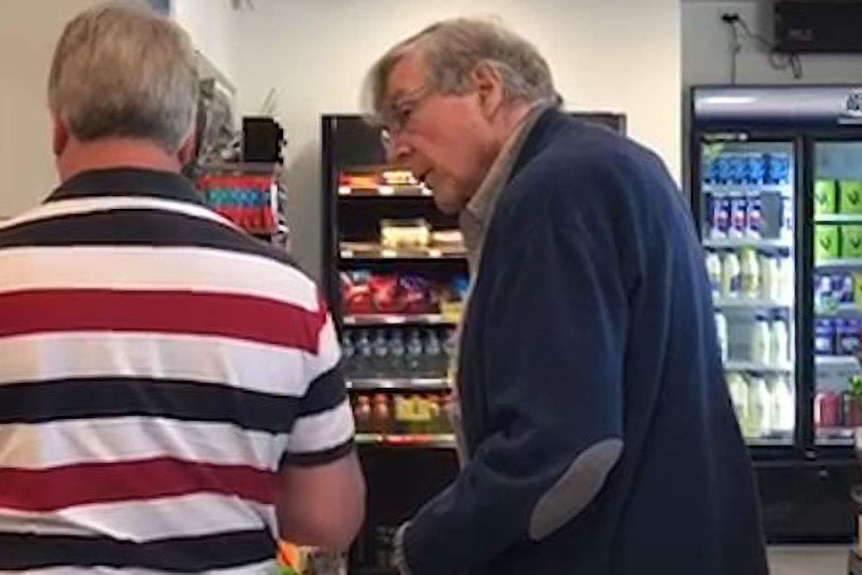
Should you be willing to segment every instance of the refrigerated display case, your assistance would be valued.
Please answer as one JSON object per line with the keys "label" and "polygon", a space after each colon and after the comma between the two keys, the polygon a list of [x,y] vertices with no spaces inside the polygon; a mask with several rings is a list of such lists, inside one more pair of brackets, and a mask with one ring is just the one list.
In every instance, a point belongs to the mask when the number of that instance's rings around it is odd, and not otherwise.
{"label": "refrigerated display case", "polygon": [[[391,572],[391,543],[397,527],[454,478],[459,468],[454,439],[445,411],[451,395],[448,374],[454,334],[469,283],[466,254],[456,216],[446,216],[435,208],[432,192],[401,167],[387,164],[379,131],[357,115],[330,115],[322,117],[322,280],[339,330],[358,434],[357,439],[368,485],[368,521],[351,554],[351,573],[383,574]],[[574,115],[624,133],[625,116],[609,113],[590,113]]]}
{"label": "refrigerated display case", "polygon": [[856,290],[862,288],[862,117],[859,106],[862,86],[744,87],[697,86],[691,92],[691,200],[713,293],[716,320],[730,393],[758,475],[767,534],[772,541],[850,540],[855,534],[855,516],[849,489],[860,478],[853,451],[853,428],[862,424],[859,407],[849,394],[850,379],[861,372],[856,358],[862,327],[862,290],[857,305]]}

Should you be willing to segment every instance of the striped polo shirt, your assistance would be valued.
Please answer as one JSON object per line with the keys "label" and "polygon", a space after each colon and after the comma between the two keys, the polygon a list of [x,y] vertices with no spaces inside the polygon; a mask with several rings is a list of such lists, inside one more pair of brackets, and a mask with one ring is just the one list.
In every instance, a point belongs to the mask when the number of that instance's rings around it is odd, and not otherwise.
{"label": "striped polo shirt", "polygon": [[278,470],[284,466],[321,464],[343,457],[353,448],[354,425],[339,367],[339,348],[333,324],[314,283],[298,270],[285,254],[250,237],[203,205],[191,183],[179,175],[136,168],[86,172],[65,183],[41,206],[0,226],[0,573],[219,573],[237,575],[273,572],[277,529],[273,503]]}

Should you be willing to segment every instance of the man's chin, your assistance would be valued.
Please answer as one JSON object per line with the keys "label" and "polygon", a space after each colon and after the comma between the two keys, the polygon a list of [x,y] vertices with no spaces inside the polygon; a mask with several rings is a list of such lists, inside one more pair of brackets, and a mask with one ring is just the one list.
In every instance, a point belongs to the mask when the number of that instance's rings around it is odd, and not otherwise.
{"label": "man's chin", "polygon": [[452,192],[445,193],[434,191],[434,201],[439,211],[446,215],[456,215],[464,208],[464,203],[457,194],[451,193]]}

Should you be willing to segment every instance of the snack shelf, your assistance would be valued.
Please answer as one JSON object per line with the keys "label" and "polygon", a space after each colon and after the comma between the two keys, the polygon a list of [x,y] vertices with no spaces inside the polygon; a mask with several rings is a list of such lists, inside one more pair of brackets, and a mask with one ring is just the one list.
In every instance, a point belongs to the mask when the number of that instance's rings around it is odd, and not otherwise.
{"label": "snack shelf", "polygon": [[391,434],[357,433],[355,439],[356,443],[360,445],[366,445],[399,448],[420,448],[443,449],[454,449],[456,446],[456,440],[454,434]]}
{"label": "snack shelf", "polygon": [[447,317],[442,314],[358,314],[354,315],[348,315],[343,318],[343,324],[351,326],[365,326],[369,327],[395,325],[430,325],[449,326],[457,324],[457,319]]}
{"label": "snack shelf", "polygon": [[378,244],[359,242],[340,242],[340,258],[346,259],[466,259],[466,252],[464,246],[437,246],[406,248],[388,248]]}
{"label": "snack shelf", "polygon": [[354,187],[343,185],[338,187],[338,195],[342,197],[364,198],[399,197],[409,198],[426,197],[432,197],[432,191],[428,188],[422,185],[381,185],[373,187]]}
{"label": "snack shelf", "polygon": [[433,392],[448,391],[450,388],[447,378],[443,377],[437,378],[350,378],[348,381],[348,388],[358,391],[388,391]]}

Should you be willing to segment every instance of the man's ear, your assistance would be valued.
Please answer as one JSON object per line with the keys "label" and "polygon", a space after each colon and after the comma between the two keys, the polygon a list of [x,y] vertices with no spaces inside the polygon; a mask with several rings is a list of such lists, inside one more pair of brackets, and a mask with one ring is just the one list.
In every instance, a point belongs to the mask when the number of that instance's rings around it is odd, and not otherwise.
{"label": "man's ear", "polygon": [[197,138],[194,130],[192,130],[182,144],[177,152],[177,158],[181,166],[186,166],[192,163],[196,160],[197,152]]}
{"label": "man's ear", "polygon": [[59,157],[67,147],[70,137],[70,133],[67,125],[63,119],[55,112],[51,112],[52,122],[52,150],[55,156]]}
{"label": "man's ear", "polygon": [[503,104],[504,96],[503,78],[497,69],[489,63],[481,63],[473,70],[472,77],[481,108],[485,116],[490,118],[495,115]]}

